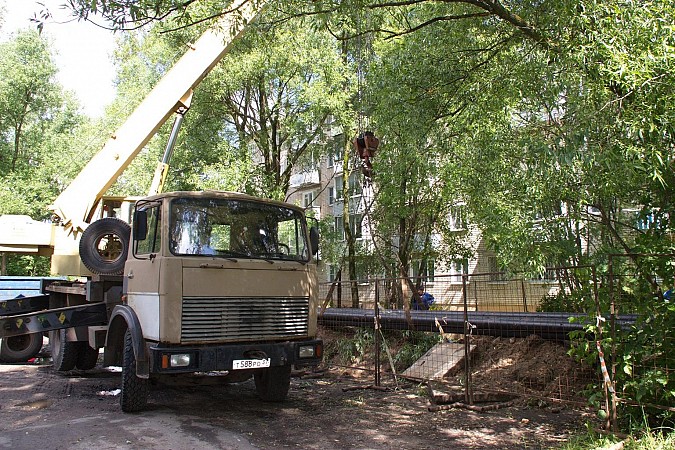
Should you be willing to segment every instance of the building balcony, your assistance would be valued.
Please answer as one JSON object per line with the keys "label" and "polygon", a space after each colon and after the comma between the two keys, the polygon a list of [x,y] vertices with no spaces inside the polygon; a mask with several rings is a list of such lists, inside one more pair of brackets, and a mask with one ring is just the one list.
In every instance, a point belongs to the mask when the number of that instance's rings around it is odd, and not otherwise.
{"label": "building balcony", "polygon": [[320,185],[320,179],[318,170],[311,171],[307,171],[295,174],[291,176],[290,181],[290,187],[294,188],[307,187],[316,185]]}

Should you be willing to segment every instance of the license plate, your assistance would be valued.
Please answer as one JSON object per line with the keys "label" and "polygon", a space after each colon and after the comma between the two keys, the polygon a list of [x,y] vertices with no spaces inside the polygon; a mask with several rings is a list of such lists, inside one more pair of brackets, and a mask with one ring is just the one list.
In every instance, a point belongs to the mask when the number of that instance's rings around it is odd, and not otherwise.
{"label": "license plate", "polygon": [[237,360],[233,360],[233,370],[244,369],[261,368],[265,368],[270,367],[271,359],[267,358],[268,359],[255,359]]}

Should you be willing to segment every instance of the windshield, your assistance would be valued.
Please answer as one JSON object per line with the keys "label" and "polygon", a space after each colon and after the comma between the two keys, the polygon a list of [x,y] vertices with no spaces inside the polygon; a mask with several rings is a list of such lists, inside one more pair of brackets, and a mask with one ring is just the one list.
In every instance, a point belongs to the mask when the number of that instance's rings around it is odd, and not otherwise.
{"label": "windshield", "polygon": [[269,259],[309,261],[309,250],[305,236],[304,220],[301,213],[291,209],[269,204],[240,200],[225,199],[181,198],[172,201],[170,217],[170,251],[176,255],[197,255],[235,258],[239,257]]}

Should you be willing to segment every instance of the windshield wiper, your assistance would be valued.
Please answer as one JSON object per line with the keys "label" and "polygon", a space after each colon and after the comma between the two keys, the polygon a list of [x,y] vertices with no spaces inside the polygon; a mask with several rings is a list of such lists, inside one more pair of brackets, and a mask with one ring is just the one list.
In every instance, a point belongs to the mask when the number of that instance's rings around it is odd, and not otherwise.
{"label": "windshield wiper", "polygon": [[229,251],[218,251],[214,256],[237,261],[233,258],[249,258],[253,257],[249,254],[248,254],[241,252],[232,251],[228,250]]}

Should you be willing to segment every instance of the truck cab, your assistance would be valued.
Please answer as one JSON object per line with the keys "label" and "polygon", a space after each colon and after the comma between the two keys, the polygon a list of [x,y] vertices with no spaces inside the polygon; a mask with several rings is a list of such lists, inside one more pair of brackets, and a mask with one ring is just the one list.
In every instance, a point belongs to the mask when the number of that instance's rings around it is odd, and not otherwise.
{"label": "truck cab", "polygon": [[308,229],[303,210],[292,205],[230,192],[205,191],[201,192],[171,192],[146,198],[136,203],[128,256],[124,268],[121,303],[114,307],[106,331],[104,364],[122,365],[123,375],[122,401],[124,410],[140,410],[145,403],[144,386],[149,378],[178,373],[215,372],[232,381],[242,381],[254,375],[258,393],[263,400],[278,401],[284,399],[289,389],[291,366],[316,365],[322,360],[322,342],[316,338],[317,291],[316,262],[317,238],[315,232]]}

